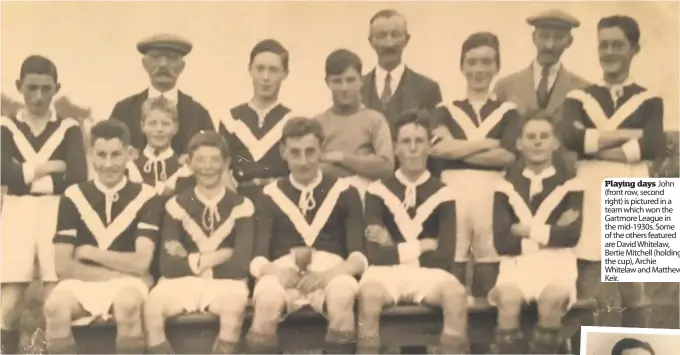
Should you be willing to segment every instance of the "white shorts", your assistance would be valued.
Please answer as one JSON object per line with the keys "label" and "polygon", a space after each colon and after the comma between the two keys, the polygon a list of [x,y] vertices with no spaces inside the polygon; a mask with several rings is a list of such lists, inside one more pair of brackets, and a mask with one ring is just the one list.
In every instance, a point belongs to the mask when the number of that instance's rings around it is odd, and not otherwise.
{"label": "white shorts", "polygon": [[603,180],[607,178],[642,178],[649,177],[649,167],[645,162],[634,164],[589,160],[582,160],[577,163],[577,176],[585,183],[584,196],[583,220],[582,235],[574,250],[577,256],[581,259],[593,261],[597,261],[601,260],[601,247],[602,201],[601,197]]}
{"label": "white shorts", "polygon": [[370,266],[364,273],[360,281],[359,286],[370,283],[382,285],[387,291],[393,299],[394,303],[404,302],[417,303],[421,303],[424,299],[434,288],[443,283],[448,282],[454,282],[459,285],[462,291],[464,291],[464,287],[454,275],[441,269],[431,268],[417,267],[405,265],[397,265],[393,266]]}
{"label": "white shorts", "polygon": [[503,172],[479,170],[446,170],[441,173],[441,178],[443,182],[454,187],[456,191],[456,214],[457,236],[455,262],[466,262],[471,251],[476,262],[497,262],[499,258],[493,243],[493,226],[492,222],[494,189],[503,179]]}
{"label": "white shorts", "polygon": [[213,301],[220,296],[227,296],[235,302],[241,302],[245,305],[248,300],[249,292],[247,283],[241,280],[223,279],[210,279],[191,276],[172,279],[161,278],[158,283],[150,292],[150,298],[157,299],[165,299],[170,298],[182,305],[184,311],[188,313],[199,312],[205,312]]}
{"label": "white shorts", "polygon": [[99,318],[105,320],[109,319],[112,316],[111,309],[113,302],[118,295],[125,290],[136,289],[145,300],[147,298],[149,290],[146,284],[138,278],[130,277],[125,278],[118,278],[105,281],[84,281],[71,279],[60,281],[54,289],[53,294],[61,292],[69,292],[76,298],[84,310],[91,315],[73,321],[73,325],[86,325]]}
{"label": "white shorts", "polygon": [[45,196],[19,196],[5,195],[2,202],[2,227],[1,242],[2,248],[1,277],[2,283],[19,282],[31,282],[36,274],[35,265],[36,258],[39,264],[40,277],[44,282],[57,282],[57,276],[55,270],[55,262],[53,238],[56,232],[60,197],[51,195]]}
{"label": "white shorts", "polygon": [[[509,284],[518,286],[522,293],[525,302],[537,301],[545,289],[549,286],[558,286],[562,288],[572,290],[570,296],[569,307],[576,301],[576,285],[578,274],[576,257],[571,249],[544,249],[536,253],[515,257],[503,258],[500,263],[498,277],[496,283],[497,287]],[[489,293],[488,301],[492,304],[496,304],[494,290]]]}
{"label": "white shorts", "polygon": [[[342,275],[335,278],[329,282],[325,289],[321,290],[317,290],[309,294],[302,294],[298,289],[285,289],[276,277],[271,275],[267,275],[260,278],[257,282],[253,291],[253,301],[257,302],[258,295],[270,293],[277,293],[283,296],[286,301],[286,312],[289,313],[306,306],[309,306],[320,314],[325,315],[325,306],[326,292],[337,287],[352,289],[357,293],[360,285],[354,277],[347,275]],[[308,271],[320,273],[328,270],[342,263],[343,259],[339,256],[334,254],[322,251],[314,250],[312,256],[312,260],[308,267]],[[279,267],[297,269],[292,256],[288,254],[274,261]]]}

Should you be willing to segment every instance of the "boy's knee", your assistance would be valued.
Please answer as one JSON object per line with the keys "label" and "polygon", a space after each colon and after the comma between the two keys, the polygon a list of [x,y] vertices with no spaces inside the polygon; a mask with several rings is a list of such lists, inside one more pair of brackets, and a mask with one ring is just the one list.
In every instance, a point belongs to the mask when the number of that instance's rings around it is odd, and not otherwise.
{"label": "boy's knee", "polygon": [[573,292],[572,288],[559,285],[549,285],[544,289],[539,298],[538,301],[539,306],[543,307],[556,308],[563,308],[569,301]]}
{"label": "boy's knee", "polygon": [[136,318],[140,315],[145,298],[136,288],[127,288],[120,291],[118,295],[114,298],[112,306],[115,317],[122,320],[132,318]]}
{"label": "boy's knee", "polygon": [[248,301],[247,296],[239,295],[232,293],[224,293],[217,296],[210,306],[210,310],[221,317],[234,317],[239,318],[243,317]]}
{"label": "boy's knee", "polygon": [[75,297],[70,293],[62,291],[63,292],[53,292],[46,300],[43,308],[45,317],[47,322],[54,323],[61,322],[70,323],[72,316],[71,311],[72,305],[75,301]]}
{"label": "boy's knee", "polygon": [[359,288],[358,297],[358,301],[360,312],[364,314],[380,314],[384,306],[387,302],[388,294],[386,290],[382,285],[375,283],[367,283],[361,285]]}
{"label": "boy's knee", "polygon": [[524,301],[524,296],[522,291],[515,285],[506,284],[498,286],[493,290],[494,294],[495,302],[499,310],[513,310],[519,308]]}
{"label": "boy's knee", "polygon": [[284,294],[277,292],[272,292],[268,293],[259,293],[254,301],[254,307],[257,312],[281,312],[285,305],[286,300]]}
{"label": "boy's knee", "polygon": [[329,283],[325,290],[327,304],[339,307],[346,307],[351,308],[356,301],[357,295],[359,289],[357,281],[352,277],[348,277],[346,278],[337,278]]}

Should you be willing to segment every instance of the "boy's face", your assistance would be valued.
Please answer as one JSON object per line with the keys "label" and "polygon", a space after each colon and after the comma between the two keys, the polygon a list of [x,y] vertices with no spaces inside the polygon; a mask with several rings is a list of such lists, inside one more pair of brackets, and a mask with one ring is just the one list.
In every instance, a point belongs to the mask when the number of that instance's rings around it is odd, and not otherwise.
{"label": "boy's face", "polygon": [[331,75],[327,76],[326,80],[328,88],[331,90],[334,105],[343,106],[350,106],[356,104],[361,99],[362,78],[360,74],[354,67],[347,68],[343,73],[336,75]]}
{"label": "boy's face", "polygon": [[481,47],[473,48],[465,53],[461,67],[461,70],[465,77],[469,88],[477,90],[488,90],[493,79],[498,72],[498,66],[496,62],[496,53],[495,49],[488,46],[479,46]]}
{"label": "boy's face", "polygon": [[282,83],[286,79],[288,72],[284,69],[282,59],[279,55],[271,52],[263,52],[255,56],[249,68],[250,75],[252,79],[255,96],[269,99],[277,97]]}
{"label": "boy's face", "polygon": [[199,146],[194,152],[189,155],[188,165],[195,177],[198,185],[206,187],[215,187],[222,183],[222,179],[223,173],[229,164],[229,159],[222,156],[222,153],[219,148],[210,146]]}
{"label": "boy's face", "polygon": [[430,151],[430,140],[426,128],[420,125],[411,123],[404,126],[400,127],[395,145],[395,154],[401,167],[410,171],[427,170],[427,161]]}
{"label": "boy's face", "polygon": [[638,46],[633,46],[628,40],[623,30],[619,27],[604,28],[598,31],[598,52],[601,66],[605,74],[615,75],[620,74],[629,70],[633,58],[639,50]]}
{"label": "boy's face", "polygon": [[128,148],[121,140],[116,138],[112,139],[97,138],[93,143],[90,151],[93,167],[100,181],[105,185],[110,187],[114,186],[122,180],[124,176],[129,155]]}
{"label": "boy's face", "polygon": [[552,159],[553,152],[558,148],[559,144],[554,134],[553,128],[552,124],[544,120],[531,120],[525,124],[520,136],[517,141],[517,148],[522,154],[528,163],[538,164],[543,163]]}
{"label": "boy's face", "polygon": [[53,98],[58,92],[61,86],[56,82],[52,76],[45,74],[26,74],[23,79],[17,81],[16,83],[18,91],[23,95],[25,104],[27,109],[32,115],[39,116],[44,116],[48,111]]}
{"label": "boy's face", "polygon": [[281,145],[281,153],[283,158],[288,164],[288,166],[295,180],[301,183],[309,183],[316,177],[319,169],[321,154],[321,145],[318,138],[311,133],[301,137],[289,137]]}
{"label": "boy's face", "polygon": [[174,136],[177,132],[178,126],[171,116],[171,115],[161,110],[153,109],[146,116],[142,122],[142,132],[147,138],[147,142],[152,148],[161,149],[169,147]]}

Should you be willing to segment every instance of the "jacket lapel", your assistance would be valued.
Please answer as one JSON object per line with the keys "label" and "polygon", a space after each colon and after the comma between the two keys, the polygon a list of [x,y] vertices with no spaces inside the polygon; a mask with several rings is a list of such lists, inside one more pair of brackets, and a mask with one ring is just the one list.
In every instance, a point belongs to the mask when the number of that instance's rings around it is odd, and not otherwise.
{"label": "jacket lapel", "polygon": [[536,94],[534,87],[534,82],[532,66],[530,65],[522,71],[519,76],[519,90],[517,90],[518,94],[524,96],[522,101],[526,102],[528,104],[527,111],[532,111],[538,108],[538,104]]}
{"label": "jacket lapel", "polygon": [[546,108],[546,113],[552,116],[555,112],[562,104],[569,90],[571,78],[571,74],[562,66],[559,70],[555,83],[550,96],[549,102]]}
{"label": "jacket lapel", "polygon": [[372,109],[376,109],[376,105],[382,105],[379,101],[375,92],[375,68],[368,73],[364,76],[363,80],[364,80],[362,88],[362,96],[364,103],[364,105]]}

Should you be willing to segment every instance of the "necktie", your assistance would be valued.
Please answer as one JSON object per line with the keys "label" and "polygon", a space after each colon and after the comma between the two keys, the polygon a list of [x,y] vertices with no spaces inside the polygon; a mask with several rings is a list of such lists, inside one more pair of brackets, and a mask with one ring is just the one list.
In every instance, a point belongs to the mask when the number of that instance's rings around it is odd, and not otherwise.
{"label": "necktie", "polygon": [[540,109],[544,109],[547,107],[549,100],[549,81],[548,83],[549,77],[549,72],[550,66],[542,66],[541,78],[536,92],[537,101]]}
{"label": "necktie", "polygon": [[385,81],[383,91],[381,95],[380,99],[384,106],[386,106],[389,102],[392,96],[391,81],[391,74],[388,72],[385,78]]}

